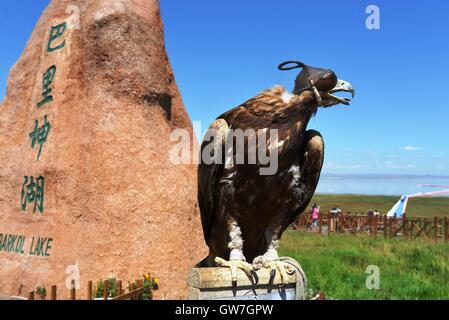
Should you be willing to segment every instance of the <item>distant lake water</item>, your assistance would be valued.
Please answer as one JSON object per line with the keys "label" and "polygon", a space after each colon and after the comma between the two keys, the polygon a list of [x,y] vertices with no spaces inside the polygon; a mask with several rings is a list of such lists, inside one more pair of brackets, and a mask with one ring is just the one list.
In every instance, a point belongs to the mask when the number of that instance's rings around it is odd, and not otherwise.
{"label": "distant lake water", "polygon": [[[376,195],[393,195],[398,196],[416,193],[437,191],[445,189],[449,189],[449,177],[427,176],[395,175],[329,175],[322,175],[317,189],[317,193],[328,194],[353,194]],[[429,186],[420,187],[417,185],[434,185],[439,187],[427,187]]]}

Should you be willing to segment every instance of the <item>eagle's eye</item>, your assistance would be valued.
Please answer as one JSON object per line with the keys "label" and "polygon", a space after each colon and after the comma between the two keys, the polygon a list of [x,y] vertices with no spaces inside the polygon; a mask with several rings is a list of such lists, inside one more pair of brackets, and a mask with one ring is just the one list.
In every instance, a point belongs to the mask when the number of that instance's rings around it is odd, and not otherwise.
{"label": "eagle's eye", "polygon": [[316,88],[320,91],[326,92],[334,88],[337,83],[337,78],[334,72],[330,70],[326,70],[321,73],[317,75],[317,79],[314,81],[315,83]]}

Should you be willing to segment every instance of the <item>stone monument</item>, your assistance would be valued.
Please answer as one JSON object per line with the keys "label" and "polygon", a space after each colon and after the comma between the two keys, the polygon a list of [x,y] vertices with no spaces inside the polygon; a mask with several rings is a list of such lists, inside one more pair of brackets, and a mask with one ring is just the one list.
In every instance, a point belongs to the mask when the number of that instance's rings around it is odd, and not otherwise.
{"label": "stone monument", "polygon": [[176,142],[170,140],[170,133],[176,128],[184,128],[194,137],[191,121],[184,108],[165,49],[163,27],[157,0],[53,0],[38,22],[19,60],[11,69],[5,98],[0,108],[0,294],[24,296],[38,286],[58,285],[60,295],[67,297],[65,285],[75,278],[82,298],[88,281],[115,277],[125,280],[133,280],[148,272],[154,273],[160,280],[160,290],[155,297],[177,299],[187,296],[185,279],[189,269],[206,255],[197,205],[197,187],[196,168],[194,164],[176,165],[170,160],[169,151]]}

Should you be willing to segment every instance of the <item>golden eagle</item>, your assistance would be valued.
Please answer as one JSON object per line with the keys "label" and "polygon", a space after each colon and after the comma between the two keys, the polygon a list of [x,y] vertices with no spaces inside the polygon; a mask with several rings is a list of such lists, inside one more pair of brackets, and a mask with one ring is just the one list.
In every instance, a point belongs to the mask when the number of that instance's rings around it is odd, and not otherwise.
{"label": "golden eagle", "polygon": [[[315,191],[323,164],[324,150],[324,142],[319,132],[305,129],[310,119],[317,111],[318,107],[328,107],[339,104],[349,105],[350,99],[338,97],[333,94],[342,91],[356,93],[348,82],[340,80],[332,70],[312,67],[297,61],[287,61],[278,66],[279,70],[303,69],[296,78],[294,91],[290,94],[281,86],[276,86],[263,92],[233,109],[222,114],[211,125],[201,146],[201,154],[204,161],[205,151],[212,150],[211,156],[220,154],[213,163],[202,161],[198,170],[198,197],[205,240],[209,248],[209,255],[198,266],[215,266],[216,263],[242,269],[247,273],[254,267],[245,261],[264,265],[279,260],[277,252],[279,241],[284,231],[307,207]],[[228,148],[227,145],[234,146],[235,142],[227,144],[234,136],[229,133],[238,130],[245,132],[250,129],[256,132],[277,129],[277,142],[258,140],[256,145],[251,145],[251,133],[244,136],[244,154],[238,154],[237,148]],[[276,149],[277,153],[277,171],[270,175],[261,175],[261,169],[267,166],[259,161],[248,163],[251,151],[259,150],[262,142],[266,144],[269,153]],[[247,162],[241,163],[235,160],[239,156]],[[225,265],[223,258],[229,260]],[[227,165],[229,159],[234,161]]]}

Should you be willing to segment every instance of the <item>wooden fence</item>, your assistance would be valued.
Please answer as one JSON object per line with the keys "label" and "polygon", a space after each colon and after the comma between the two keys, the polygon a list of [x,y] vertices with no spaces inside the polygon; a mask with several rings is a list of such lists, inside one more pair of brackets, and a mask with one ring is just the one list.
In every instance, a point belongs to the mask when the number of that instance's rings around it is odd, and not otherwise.
{"label": "wooden fence", "polygon": [[382,236],[386,238],[420,239],[431,240],[438,242],[449,242],[449,217],[419,218],[409,218],[405,217],[399,218],[390,218],[385,215],[381,216],[358,215],[348,213],[335,216],[331,214],[324,215],[320,214],[316,227],[312,226],[312,221],[311,214],[303,214],[293,226],[293,229],[324,234],[340,233],[347,234],[367,234],[373,236]]}
{"label": "wooden fence", "polygon": [[[109,297],[109,281],[104,279],[103,286],[103,293],[101,298],[95,298],[95,300],[143,300],[144,289],[143,280],[137,280],[133,283],[129,283],[127,290],[124,289],[121,280],[117,280],[116,287],[117,295],[113,297]],[[89,281],[87,285],[87,300],[93,300],[93,281]],[[49,300],[58,300],[58,290],[57,286],[52,286],[50,289],[50,296]],[[70,296],[69,300],[77,300],[77,295],[79,291],[74,288],[69,289]],[[36,297],[40,295],[35,291],[33,291],[28,293],[28,300],[36,300]],[[40,300],[46,300],[46,297],[41,297]]]}

